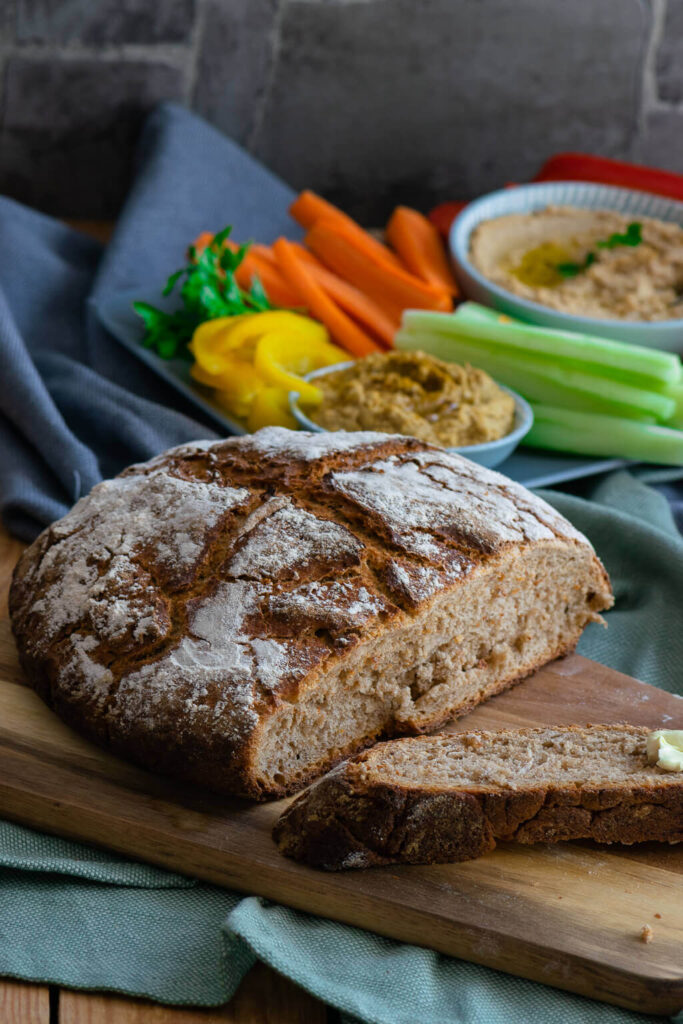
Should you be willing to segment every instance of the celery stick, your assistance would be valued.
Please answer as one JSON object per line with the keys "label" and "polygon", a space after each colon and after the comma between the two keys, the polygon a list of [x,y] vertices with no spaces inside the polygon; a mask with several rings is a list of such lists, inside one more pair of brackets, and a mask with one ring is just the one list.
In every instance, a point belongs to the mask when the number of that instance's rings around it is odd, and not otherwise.
{"label": "celery stick", "polygon": [[664,394],[673,399],[675,403],[675,408],[673,414],[667,421],[667,425],[683,429],[683,383],[668,384],[664,390]]}
{"label": "celery stick", "polygon": [[[561,356],[551,356],[546,353],[504,345],[488,339],[476,341],[464,333],[454,330],[453,332],[442,336],[473,346],[477,346],[494,353],[524,361],[531,358],[537,365],[553,369],[560,368],[565,371],[576,371],[597,379],[603,381],[619,382],[644,391],[664,393],[669,385],[660,379],[612,366]],[[417,330],[411,330],[410,333],[423,333]]]}
{"label": "celery stick", "polygon": [[670,465],[683,465],[683,431],[660,426],[638,423],[631,420],[553,407],[539,404],[533,406],[534,424],[522,443],[526,445],[593,456],[619,457]]}
{"label": "celery stick", "polygon": [[680,381],[683,377],[680,358],[676,354],[597,337],[527,325],[511,319],[503,321],[483,316],[475,311],[473,319],[466,310],[465,314],[449,314],[418,310],[406,310],[403,315],[403,329],[424,332],[437,332],[449,336],[454,335],[475,342],[481,342],[536,354],[555,360],[565,358],[629,373],[639,377],[652,378],[666,383]]}
{"label": "celery stick", "polygon": [[421,333],[401,330],[395,336],[395,347],[405,350],[419,349],[446,361],[468,363],[484,370],[501,383],[507,385],[533,401],[639,419],[666,420],[674,413],[675,399],[664,395],[544,362],[524,353],[514,354],[509,350],[493,350],[485,344],[472,344],[455,337],[434,333]]}
{"label": "celery stick", "polygon": [[[621,367],[602,365],[581,360],[567,359],[566,365],[591,373],[643,387],[648,390],[659,391],[672,397],[681,404],[679,416],[683,424],[683,397],[679,401],[675,389],[683,386],[672,382],[666,383],[661,379],[634,373]],[[498,311],[471,301],[467,301],[458,306],[451,316],[459,322],[474,323],[509,323],[519,324],[523,322]],[[551,329],[541,329],[540,334],[554,334]],[[558,361],[556,357],[538,357],[546,358],[554,364]],[[683,380],[683,364],[679,359],[680,372]],[[529,329],[535,329],[530,325],[524,325]],[[564,366],[565,360],[559,359]]]}
{"label": "celery stick", "polygon": [[472,301],[467,301],[460,304],[451,315],[455,318],[461,321],[473,323],[489,322],[487,323],[506,322],[521,323],[523,322],[499,311]]}

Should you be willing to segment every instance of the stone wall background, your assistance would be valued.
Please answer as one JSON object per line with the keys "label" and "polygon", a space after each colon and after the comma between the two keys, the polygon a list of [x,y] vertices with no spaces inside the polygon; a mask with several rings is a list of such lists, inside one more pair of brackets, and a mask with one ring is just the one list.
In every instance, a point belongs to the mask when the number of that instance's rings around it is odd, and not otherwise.
{"label": "stone wall background", "polygon": [[173,99],[193,108],[270,165],[295,187],[310,186],[326,194],[366,221],[378,221],[397,200],[424,207],[445,198],[467,197],[533,174],[549,154],[576,148],[683,171],[683,0],[0,0],[0,191],[54,214],[87,218],[114,218],[127,188],[136,138],[144,115],[158,100]]}

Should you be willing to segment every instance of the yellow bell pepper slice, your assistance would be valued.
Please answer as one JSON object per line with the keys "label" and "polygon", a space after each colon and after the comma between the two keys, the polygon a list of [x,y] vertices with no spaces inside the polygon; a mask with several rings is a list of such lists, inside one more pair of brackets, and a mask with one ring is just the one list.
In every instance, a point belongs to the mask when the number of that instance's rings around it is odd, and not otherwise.
{"label": "yellow bell pepper slice", "polygon": [[195,362],[190,368],[190,376],[195,380],[208,387],[215,388],[220,388],[224,375],[210,373],[202,367],[199,363]]}
{"label": "yellow bell pepper slice", "polygon": [[215,399],[232,414],[243,418],[249,416],[256,398],[263,391],[267,391],[253,412],[254,423],[274,423],[297,427],[287,405],[287,395],[290,390],[298,390],[302,404],[315,405],[321,401],[322,396],[318,388],[301,378],[309,372],[345,360],[347,354],[329,342],[325,326],[308,317],[287,311],[267,311],[262,313],[217,318],[201,324],[195,331],[189,347],[196,360],[190,371],[192,378],[216,390]]}
{"label": "yellow bell pepper slice", "polygon": [[247,421],[247,427],[252,432],[267,426],[279,426],[294,430],[298,428],[298,424],[290,411],[288,401],[288,391],[280,388],[267,386],[261,388],[254,398]]}
{"label": "yellow bell pepper slice", "polygon": [[312,383],[301,380],[304,375],[317,369],[344,361],[347,355],[326,340],[316,340],[295,334],[283,335],[273,332],[262,337],[257,344],[254,359],[254,365],[269,383],[282,389],[298,391],[301,404],[318,405],[322,399],[321,391]]}
{"label": "yellow bell pepper slice", "polygon": [[220,375],[210,375],[195,363],[190,371],[191,377],[214,389],[214,397],[225,410],[241,418],[248,416],[254,397],[264,386],[264,380],[249,360],[236,358],[228,359],[224,356],[223,363],[224,369]]}
{"label": "yellow bell pepper slice", "polygon": [[222,317],[204,322],[195,331],[189,347],[197,362],[209,373],[221,374],[223,359],[232,355],[238,350],[243,354],[252,356],[257,342],[264,334],[274,331],[287,335],[293,334],[310,339],[312,343],[327,341],[327,333],[323,325],[307,317],[285,311],[272,311],[231,317]]}
{"label": "yellow bell pepper slice", "polygon": [[[251,318],[250,313],[241,316],[229,317],[222,317],[206,321],[196,328],[188,347],[194,356],[197,363],[209,373],[216,375],[222,372],[224,358],[243,345],[244,338],[236,336],[234,332],[241,322]],[[256,340],[252,338],[252,352]]]}
{"label": "yellow bell pepper slice", "polygon": [[223,392],[227,395],[236,394],[239,400],[243,400],[244,395],[254,392],[256,388],[264,386],[265,382],[259,373],[254,369],[253,364],[250,360],[238,358],[223,359],[223,371],[219,374],[210,374],[197,363],[193,364],[190,370],[191,377],[207,387]]}
{"label": "yellow bell pepper slice", "polygon": [[231,334],[230,343],[233,348],[256,341],[266,334],[277,333],[284,335],[296,335],[318,341],[327,342],[328,337],[326,329],[321,323],[303,315],[287,311],[275,310],[241,316],[232,320],[240,322],[235,325],[235,329]]}

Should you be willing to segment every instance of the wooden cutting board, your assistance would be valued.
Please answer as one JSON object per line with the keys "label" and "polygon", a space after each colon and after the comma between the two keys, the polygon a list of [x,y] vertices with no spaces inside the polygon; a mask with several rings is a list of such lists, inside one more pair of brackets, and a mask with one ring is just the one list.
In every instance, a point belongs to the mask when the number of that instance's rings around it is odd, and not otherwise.
{"label": "wooden cutting board", "polygon": [[[269,833],[285,802],[260,805],[231,801],[139,771],[96,748],[65,727],[24,684],[9,628],[3,591],[21,546],[0,534],[0,815],[43,830],[113,849],[123,854],[392,937],[635,1010],[669,1015],[683,1008],[683,848],[646,844],[635,847],[600,847],[589,842],[530,848],[506,843],[482,859],[458,865],[405,866],[337,874],[316,872],[280,857]],[[683,727],[683,703],[678,699],[577,655],[553,663],[513,690],[490,701],[452,728],[490,727],[623,721],[655,727]],[[653,929],[653,940],[644,944],[640,932],[646,924]]]}

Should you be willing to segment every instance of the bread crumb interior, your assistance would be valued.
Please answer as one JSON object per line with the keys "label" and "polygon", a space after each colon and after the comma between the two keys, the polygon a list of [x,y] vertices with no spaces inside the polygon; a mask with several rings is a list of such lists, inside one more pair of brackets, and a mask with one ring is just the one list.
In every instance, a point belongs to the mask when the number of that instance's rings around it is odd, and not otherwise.
{"label": "bread crumb interior", "polygon": [[265,724],[256,773],[264,785],[286,785],[297,789],[313,772],[318,773],[380,737],[429,731],[530,672],[537,666],[573,648],[587,622],[601,619],[595,608],[604,607],[604,586],[588,546],[549,543],[508,551],[469,579],[466,590],[459,587],[438,595],[429,606],[411,615],[407,613],[393,629],[377,637],[375,644],[348,655],[335,671],[330,667],[324,680],[318,679],[296,702],[286,703]]}
{"label": "bread crumb interior", "polygon": [[664,772],[648,765],[645,734],[640,731],[625,732],[623,725],[592,730],[546,729],[426,737],[418,744],[410,741],[381,746],[368,755],[362,770],[372,773],[373,780],[423,789],[431,786],[476,789],[511,790],[534,787],[564,787],[573,783],[583,788],[593,785],[597,787],[633,783],[635,774],[641,774],[644,783],[672,781]]}

